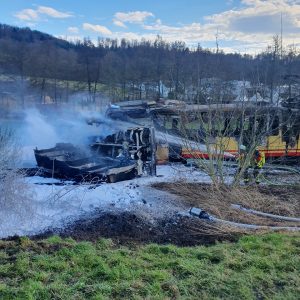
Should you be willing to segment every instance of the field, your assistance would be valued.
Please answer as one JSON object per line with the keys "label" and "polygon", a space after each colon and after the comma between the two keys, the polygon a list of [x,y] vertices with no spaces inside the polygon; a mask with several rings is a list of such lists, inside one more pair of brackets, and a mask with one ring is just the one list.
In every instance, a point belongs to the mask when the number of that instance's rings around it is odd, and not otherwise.
{"label": "field", "polygon": [[295,234],[282,234],[278,233],[253,236],[245,236],[235,243],[220,243],[212,246],[180,247],[172,245],[162,245],[152,244],[141,246],[118,246],[108,239],[100,239],[96,242],[76,242],[71,239],[64,239],[54,236],[45,240],[33,241],[27,238],[19,238],[9,241],[0,241],[0,299],[7,299],[191,299],[299,299],[300,287],[300,236]]}

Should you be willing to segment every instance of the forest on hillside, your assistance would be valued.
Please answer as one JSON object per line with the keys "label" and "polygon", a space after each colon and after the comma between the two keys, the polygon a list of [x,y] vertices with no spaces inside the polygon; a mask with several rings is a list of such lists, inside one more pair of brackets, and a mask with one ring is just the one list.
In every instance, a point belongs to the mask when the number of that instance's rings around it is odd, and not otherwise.
{"label": "forest on hillside", "polygon": [[30,84],[42,92],[48,88],[51,81],[51,89],[53,97],[58,98],[61,81],[72,82],[82,83],[79,89],[87,91],[92,102],[101,84],[110,92],[110,97],[117,100],[126,99],[159,98],[164,94],[164,89],[167,89],[169,98],[202,102],[206,100],[202,90],[208,79],[214,78],[223,83],[234,80],[248,81],[255,85],[263,84],[272,88],[281,84],[286,84],[288,77],[299,73],[300,65],[300,55],[295,47],[282,49],[279,36],[274,36],[272,45],[263,52],[254,56],[235,53],[225,54],[221,49],[209,50],[201,47],[201,40],[196,48],[188,47],[184,42],[178,41],[170,43],[157,36],[155,41],[142,40],[135,41],[98,38],[96,45],[88,38],[74,42],[69,42],[38,31],[34,31],[28,28],[21,28],[0,24],[0,73],[19,78],[21,82],[30,79]]}

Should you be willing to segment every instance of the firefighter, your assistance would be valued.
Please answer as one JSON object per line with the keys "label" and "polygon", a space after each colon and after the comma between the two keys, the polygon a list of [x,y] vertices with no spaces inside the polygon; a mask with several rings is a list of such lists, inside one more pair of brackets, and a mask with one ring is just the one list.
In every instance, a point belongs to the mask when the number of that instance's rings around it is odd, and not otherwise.
{"label": "firefighter", "polygon": [[256,184],[259,184],[260,182],[260,176],[261,170],[263,167],[265,163],[265,156],[264,152],[260,151],[257,148],[255,151],[252,159],[251,164],[253,168],[253,174]]}
{"label": "firefighter", "polygon": [[246,148],[244,145],[240,145],[240,153],[238,158],[239,166],[238,172],[240,172],[243,167],[244,167],[243,179],[245,184],[248,184],[250,180],[249,171],[250,168],[253,168],[253,176],[255,180],[255,183],[258,184],[260,183],[260,176],[261,170],[265,163],[265,154],[257,149],[255,150],[253,155],[251,158],[250,162],[246,162],[247,156]]}

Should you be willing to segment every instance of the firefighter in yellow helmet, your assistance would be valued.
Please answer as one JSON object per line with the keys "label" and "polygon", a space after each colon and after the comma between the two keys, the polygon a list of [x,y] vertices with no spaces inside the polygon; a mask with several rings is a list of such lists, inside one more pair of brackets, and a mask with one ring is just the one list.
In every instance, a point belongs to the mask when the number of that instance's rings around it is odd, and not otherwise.
{"label": "firefighter in yellow helmet", "polygon": [[254,152],[254,153],[249,162],[246,161],[247,155],[246,148],[244,145],[240,145],[240,153],[238,158],[239,167],[238,171],[239,173],[243,167],[244,169],[243,177],[245,185],[246,184],[248,184],[250,180],[249,169],[253,167],[253,176],[255,180],[255,183],[258,184],[260,183],[260,176],[261,170],[265,163],[265,156],[263,152],[258,150],[257,148]]}
{"label": "firefighter in yellow helmet", "polygon": [[261,170],[263,167],[265,163],[265,156],[264,152],[260,151],[257,148],[254,153],[252,158],[251,165],[253,168],[253,174],[256,184],[259,184],[260,182],[260,176]]}

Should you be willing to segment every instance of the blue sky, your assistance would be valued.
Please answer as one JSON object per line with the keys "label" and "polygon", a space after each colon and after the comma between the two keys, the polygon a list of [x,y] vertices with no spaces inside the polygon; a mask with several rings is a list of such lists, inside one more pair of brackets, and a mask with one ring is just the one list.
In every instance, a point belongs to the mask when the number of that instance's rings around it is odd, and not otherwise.
{"label": "blue sky", "polygon": [[61,0],[35,0],[34,2],[22,0],[0,0],[1,7],[0,14],[0,22],[21,27],[25,26],[57,36],[72,40],[88,37],[96,41],[98,37],[137,39],[145,38],[153,40],[158,34],[168,41],[181,40],[192,46],[199,43],[206,48],[214,48],[216,45],[215,41],[217,35],[220,48],[227,52],[256,53],[267,48],[272,42],[272,37],[281,32],[281,14],[282,18],[284,45],[291,45],[300,46],[300,0],[168,0],[112,0],[108,1],[94,0],[81,1]]}

